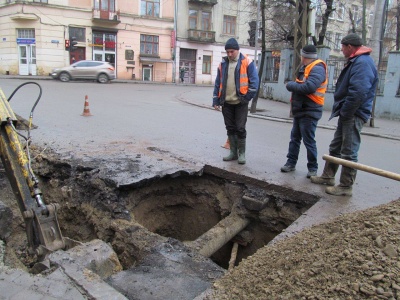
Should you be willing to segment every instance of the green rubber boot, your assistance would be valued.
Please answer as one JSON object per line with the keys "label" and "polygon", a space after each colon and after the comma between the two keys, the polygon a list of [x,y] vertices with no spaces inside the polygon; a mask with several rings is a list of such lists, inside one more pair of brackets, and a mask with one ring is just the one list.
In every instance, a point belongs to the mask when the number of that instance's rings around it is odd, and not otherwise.
{"label": "green rubber boot", "polygon": [[228,136],[228,137],[230,144],[230,152],[228,156],[224,157],[223,156],[223,161],[228,161],[237,160],[238,158],[238,144],[237,137],[234,135],[233,135]]}
{"label": "green rubber boot", "polygon": [[239,154],[238,161],[239,164],[245,164],[246,162],[245,154],[246,150],[246,139],[239,139],[238,142],[238,150]]}

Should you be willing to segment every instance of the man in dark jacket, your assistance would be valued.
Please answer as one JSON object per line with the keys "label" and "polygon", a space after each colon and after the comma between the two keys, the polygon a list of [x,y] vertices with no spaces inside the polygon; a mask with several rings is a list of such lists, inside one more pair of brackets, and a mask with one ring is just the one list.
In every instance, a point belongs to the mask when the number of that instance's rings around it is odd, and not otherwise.
{"label": "man in dark jacket", "polygon": [[225,48],[227,55],[219,65],[213,93],[213,107],[218,111],[222,105],[222,112],[230,145],[230,154],[222,159],[225,161],[238,160],[239,165],[247,163],[245,157],[246,145],[246,126],[248,111],[248,107],[249,103],[257,93],[259,82],[257,70],[254,62],[246,56],[240,53],[238,43],[235,38],[230,38],[226,43]]}
{"label": "man in dark jacket", "polygon": [[297,163],[302,139],[307,150],[308,169],[307,178],[317,175],[318,164],[317,161],[317,147],[315,139],[315,132],[317,127],[318,121],[322,116],[324,102],[324,98],[327,86],[327,67],[324,61],[317,59],[317,48],[313,45],[306,45],[301,51],[301,66],[297,76],[296,81],[289,81],[286,86],[287,90],[292,92],[292,96],[291,101],[292,105],[293,121],[286,164],[281,169],[282,172],[293,172]]}
{"label": "man in dark jacket", "polygon": [[[335,117],[339,117],[336,131],[329,147],[329,154],[335,157],[357,162],[361,139],[360,133],[363,126],[371,116],[372,106],[378,80],[378,74],[374,63],[370,55],[372,50],[362,45],[362,40],[357,34],[351,33],[343,38],[341,42],[342,46],[341,50],[348,60],[337,81],[334,96],[334,102],[330,119]],[[342,166],[339,185],[335,186],[335,175],[338,169],[339,165],[326,161],[322,176],[311,176],[311,182],[319,184],[324,184],[329,185],[326,189],[326,193],[339,196],[352,196],[352,189],[356,176],[356,170],[352,168]]]}

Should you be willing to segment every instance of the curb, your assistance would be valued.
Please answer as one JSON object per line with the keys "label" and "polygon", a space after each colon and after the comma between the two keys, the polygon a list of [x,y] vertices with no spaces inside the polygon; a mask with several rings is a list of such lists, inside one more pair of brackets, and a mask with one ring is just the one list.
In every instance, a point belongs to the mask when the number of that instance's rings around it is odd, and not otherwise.
{"label": "curb", "polygon": [[[290,123],[294,122],[291,119],[287,118],[283,118],[270,116],[266,116],[255,113],[249,113],[249,117],[261,119],[278,122],[285,123]],[[400,137],[392,136],[390,135],[378,134],[367,132],[363,132],[362,130],[361,135],[362,135],[388,139],[393,140],[400,141]],[[176,97],[176,99],[185,103],[195,106],[212,110],[214,110],[214,108],[213,107],[202,104],[195,103],[181,98],[180,97]],[[324,125],[317,125],[317,128],[320,128],[332,130],[336,130],[336,126]]]}

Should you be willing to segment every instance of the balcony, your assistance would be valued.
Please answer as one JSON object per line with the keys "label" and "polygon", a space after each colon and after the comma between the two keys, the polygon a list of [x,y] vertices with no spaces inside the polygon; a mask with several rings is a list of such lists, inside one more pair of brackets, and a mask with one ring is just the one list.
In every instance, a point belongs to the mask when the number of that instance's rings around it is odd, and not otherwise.
{"label": "balcony", "polygon": [[190,41],[194,41],[204,43],[211,43],[215,42],[215,31],[207,31],[201,30],[189,29],[188,32],[188,38]]}
{"label": "balcony", "polygon": [[189,0],[189,3],[204,5],[214,6],[215,5],[218,3],[217,0]]}
{"label": "balcony", "polygon": [[120,11],[113,11],[93,9],[92,16],[92,21],[102,22],[113,23],[111,24],[116,24],[120,23]]}

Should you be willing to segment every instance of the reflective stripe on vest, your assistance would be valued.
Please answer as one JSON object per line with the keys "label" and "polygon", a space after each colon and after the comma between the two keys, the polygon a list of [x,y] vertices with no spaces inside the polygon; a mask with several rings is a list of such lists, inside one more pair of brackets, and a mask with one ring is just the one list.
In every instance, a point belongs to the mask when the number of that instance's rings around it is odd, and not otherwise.
{"label": "reflective stripe on vest", "polygon": [[[241,94],[246,95],[248,91],[248,84],[249,82],[247,73],[247,69],[248,65],[253,61],[245,55],[245,56],[241,61],[240,71],[239,84],[239,89]],[[222,75],[222,64],[220,64],[218,69],[220,73],[220,83],[218,97],[221,97],[223,85],[222,87],[223,80]]]}
{"label": "reflective stripe on vest", "polygon": [[317,64],[322,63],[325,69],[326,73],[325,81],[323,82],[313,94],[308,94],[307,97],[308,97],[316,103],[322,105],[324,105],[324,96],[326,92],[327,88],[328,80],[327,71],[327,67],[325,62],[319,59],[318,59],[307,65],[304,72],[304,76],[303,80],[298,80],[300,79],[296,78],[296,82],[300,83],[304,83],[307,79],[310,73],[312,68]]}

